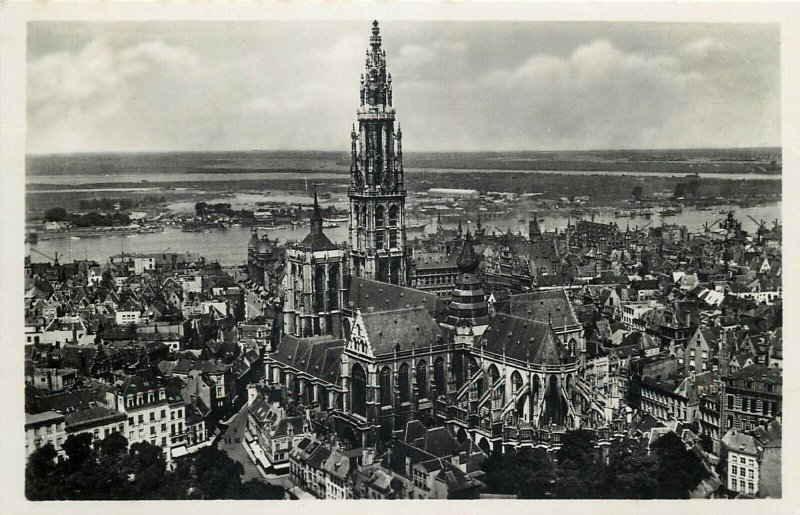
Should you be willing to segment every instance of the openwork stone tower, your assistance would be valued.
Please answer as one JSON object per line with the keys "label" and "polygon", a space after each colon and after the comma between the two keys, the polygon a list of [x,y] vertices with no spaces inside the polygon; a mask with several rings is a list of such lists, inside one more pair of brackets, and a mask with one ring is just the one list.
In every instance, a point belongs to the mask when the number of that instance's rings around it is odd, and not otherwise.
{"label": "openwork stone tower", "polygon": [[392,105],[392,77],[387,73],[385,51],[381,49],[381,39],[377,20],[373,24],[370,46],[366,54],[366,68],[361,77],[360,104],[357,112],[358,130],[354,126],[351,135],[351,183],[348,193],[350,204],[349,237],[350,249],[350,271],[353,276],[364,277],[406,286],[408,273],[405,225],[405,207],[406,191],[404,187],[402,157],[402,133],[399,127],[395,131],[395,111]]}

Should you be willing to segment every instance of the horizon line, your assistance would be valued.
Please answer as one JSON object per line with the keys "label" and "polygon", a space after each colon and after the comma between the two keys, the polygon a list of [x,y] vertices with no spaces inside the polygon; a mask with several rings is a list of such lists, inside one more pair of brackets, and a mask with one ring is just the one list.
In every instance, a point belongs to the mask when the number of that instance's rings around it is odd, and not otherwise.
{"label": "horizon line", "polygon": [[[461,154],[494,153],[498,154],[507,153],[547,153],[564,152],[569,153],[592,152],[632,152],[655,151],[685,151],[708,150],[724,151],[737,150],[765,150],[769,149],[782,151],[782,145],[764,145],[757,146],[705,147],[706,146],[690,147],[611,148],[575,149],[549,149],[529,150],[519,149],[497,150],[447,150],[425,151],[408,151],[404,150],[404,154]],[[123,150],[88,150],[57,152],[25,152],[26,157],[66,156],[73,155],[123,154],[127,155],[146,154],[193,154],[235,152],[286,152],[309,153],[336,153],[349,154],[349,150],[299,149],[220,149],[198,150],[176,149],[172,150],[164,149],[162,150],[143,150],[139,151]]]}

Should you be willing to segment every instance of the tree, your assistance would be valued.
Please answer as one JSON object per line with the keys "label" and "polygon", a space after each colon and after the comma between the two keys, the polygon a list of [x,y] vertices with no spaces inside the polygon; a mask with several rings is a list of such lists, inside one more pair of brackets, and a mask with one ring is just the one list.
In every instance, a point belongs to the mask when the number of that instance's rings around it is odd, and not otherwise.
{"label": "tree", "polygon": [[37,449],[30,455],[26,466],[25,479],[25,494],[27,499],[32,500],[47,500],[59,498],[52,479],[56,466],[57,453],[51,443]]}
{"label": "tree", "polygon": [[636,185],[638,186],[635,186],[632,192],[632,196],[636,199],[634,200],[640,201],[642,196],[643,196],[643,189],[640,185]]}
{"label": "tree", "polygon": [[562,437],[561,446],[557,453],[558,467],[556,473],[555,494],[556,498],[597,498],[597,487],[599,467],[595,460],[594,434],[585,430],[567,431]]}
{"label": "tree", "polygon": [[57,207],[49,209],[45,212],[44,219],[45,221],[62,222],[68,220],[69,216],[66,210],[62,207]]}
{"label": "tree", "polygon": [[548,454],[544,449],[538,448],[524,448],[519,451],[517,455],[522,473],[519,478],[519,497],[525,499],[539,499],[544,498],[551,494],[555,478],[553,462]]}
{"label": "tree", "polygon": [[590,431],[579,429],[580,430],[568,431],[562,436],[561,446],[556,454],[559,464],[571,461],[577,466],[587,469],[593,465],[595,460],[594,434]]}
{"label": "tree", "polygon": [[648,454],[647,445],[638,440],[627,439],[620,441],[614,441],[609,450],[609,464],[605,471],[602,491],[605,498],[630,499],[646,499],[655,498],[658,494],[658,482],[657,478],[658,464],[656,457]]}
{"label": "tree", "polygon": [[114,432],[99,442],[98,446],[101,456],[105,456],[117,458],[128,452],[128,441],[120,432]]}
{"label": "tree", "polygon": [[653,443],[652,450],[656,455],[658,462],[658,471],[657,476],[659,487],[658,498],[689,498],[689,493],[696,488],[701,481],[710,475],[698,456],[686,448],[680,437],[675,432],[668,432]]}
{"label": "tree", "polygon": [[237,492],[236,499],[265,500],[280,500],[285,498],[286,492],[284,488],[278,485],[266,484],[254,478],[249,481],[242,483]]}
{"label": "tree", "polygon": [[223,451],[215,447],[204,447],[193,458],[193,479],[201,497],[205,499],[227,499],[234,498],[241,484],[241,477],[244,473],[244,469],[241,463],[234,461]]}
{"label": "tree", "polygon": [[69,469],[74,471],[81,466],[84,462],[90,458],[92,450],[91,447],[92,439],[92,435],[88,433],[82,433],[68,436],[62,447],[68,458],[67,464]]}
{"label": "tree", "polygon": [[515,455],[508,453],[491,453],[489,457],[484,461],[482,467],[486,474],[484,480],[487,485],[489,491],[495,493],[517,495],[520,489],[518,484],[519,476],[521,472],[519,462]]}

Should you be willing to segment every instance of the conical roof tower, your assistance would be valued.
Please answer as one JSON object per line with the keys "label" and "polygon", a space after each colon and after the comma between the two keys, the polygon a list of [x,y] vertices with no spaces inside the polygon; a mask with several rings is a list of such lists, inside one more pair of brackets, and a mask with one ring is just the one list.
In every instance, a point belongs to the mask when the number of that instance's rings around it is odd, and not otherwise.
{"label": "conical roof tower", "polygon": [[459,270],[459,278],[451,295],[448,318],[444,324],[453,327],[464,325],[475,326],[488,326],[488,306],[482,282],[478,276],[477,271],[480,263],[480,259],[474,248],[471,232],[467,230],[461,252],[456,262]]}

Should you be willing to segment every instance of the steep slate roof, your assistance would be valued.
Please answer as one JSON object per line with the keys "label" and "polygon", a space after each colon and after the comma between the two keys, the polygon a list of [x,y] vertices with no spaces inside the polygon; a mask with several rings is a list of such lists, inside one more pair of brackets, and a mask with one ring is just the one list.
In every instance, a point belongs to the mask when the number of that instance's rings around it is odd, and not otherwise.
{"label": "steep slate roof", "polygon": [[317,233],[311,232],[298,244],[303,248],[313,251],[319,251],[334,250],[338,248],[323,232]]}
{"label": "steep slate roof", "polygon": [[421,421],[417,420],[412,420],[406,423],[403,436],[403,441],[410,444],[419,438],[425,435],[427,428],[423,425]]}
{"label": "steep slate roof", "polygon": [[332,384],[338,384],[340,368],[340,359],[345,343],[343,339],[334,340],[318,338],[297,338],[291,335],[284,335],[277,350],[271,357],[277,361],[308,373],[313,376]]}
{"label": "steep slate roof", "polygon": [[529,319],[545,323],[551,322],[554,328],[566,326],[578,325],[580,323],[575,314],[565,290],[542,291],[512,295],[510,299],[510,313],[515,316]]}
{"label": "steep slate roof", "polygon": [[438,457],[443,458],[449,457],[458,453],[459,449],[459,444],[457,440],[447,428],[442,426],[428,429],[423,436],[415,440],[415,445],[420,448]]}
{"label": "steep slate roof", "polygon": [[435,318],[443,317],[442,321],[447,315],[446,301],[431,293],[363,278],[352,277],[349,282],[349,300],[353,309],[360,309],[365,313],[371,309],[375,312],[386,311],[391,311],[413,307],[422,307]]}
{"label": "steep slate roof", "polygon": [[536,364],[561,364],[566,358],[566,351],[549,324],[499,313],[492,320],[480,339],[479,345],[487,351],[500,355],[505,353],[507,357]]}
{"label": "steep slate roof", "polygon": [[458,255],[455,253],[448,254],[444,252],[415,252],[413,258],[414,264],[418,270],[441,269],[455,269],[457,266],[456,262]]}
{"label": "steep slate roof", "polygon": [[732,429],[725,434],[722,440],[723,443],[728,449],[739,452],[745,452],[749,454],[756,455],[758,454],[757,443],[754,437],[736,430],[737,429]]}
{"label": "steep slate roof", "polygon": [[422,347],[437,344],[439,337],[443,334],[441,328],[423,307],[372,313],[362,313],[362,317],[367,334],[376,355],[392,353],[395,347],[395,343],[399,344],[401,350],[410,350],[413,345]]}

